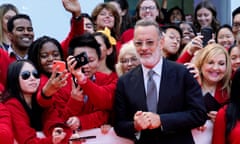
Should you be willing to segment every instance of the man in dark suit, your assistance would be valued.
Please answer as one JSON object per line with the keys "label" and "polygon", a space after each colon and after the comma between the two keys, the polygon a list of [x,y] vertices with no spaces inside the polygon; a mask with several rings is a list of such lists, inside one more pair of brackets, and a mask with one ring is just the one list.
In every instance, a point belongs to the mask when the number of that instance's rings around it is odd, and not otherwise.
{"label": "man in dark suit", "polygon": [[[116,91],[114,108],[115,110],[115,119],[114,128],[118,136],[120,136],[132,139],[138,144],[192,144],[194,143],[191,132],[191,129],[198,127],[204,124],[207,118],[200,87],[198,83],[184,66],[164,59],[161,55],[161,50],[164,42],[159,26],[156,22],[147,20],[141,20],[136,23],[134,31],[134,44],[139,55],[141,63],[141,65],[119,78]],[[148,81],[149,77],[148,74],[149,70],[154,71],[153,77],[156,87],[156,96],[152,102],[148,103]],[[154,110],[154,101],[156,104],[156,110]]]}

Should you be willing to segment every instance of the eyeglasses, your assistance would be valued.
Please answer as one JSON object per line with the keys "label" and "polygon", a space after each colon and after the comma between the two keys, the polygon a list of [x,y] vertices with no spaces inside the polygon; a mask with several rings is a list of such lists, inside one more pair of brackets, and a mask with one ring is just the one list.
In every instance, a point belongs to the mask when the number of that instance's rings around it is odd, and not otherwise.
{"label": "eyeglasses", "polygon": [[152,47],[153,46],[155,42],[152,40],[146,40],[148,41],[143,42],[145,41],[134,41],[134,44],[136,48],[138,48],[143,47],[143,46],[145,42],[145,46],[150,47]]}
{"label": "eyeglasses", "polygon": [[139,61],[138,60],[138,58],[134,56],[135,57],[125,58],[121,59],[120,63],[121,62],[123,64],[127,64],[131,62],[132,63]]}
{"label": "eyeglasses", "polygon": [[151,11],[156,9],[156,6],[150,6],[146,7],[148,6],[144,6],[139,8],[141,9],[139,10],[145,11],[150,10]]}
{"label": "eyeglasses", "polygon": [[24,80],[26,80],[30,78],[31,74],[32,74],[34,78],[39,79],[40,77],[39,73],[35,70],[31,71],[33,72],[27,71],[23,71],[21,74],[21,78]]}
{"label": "eyeglasses", "polygon": [[233,23],[233,27],[236,28],[240,28],[240,23]]}

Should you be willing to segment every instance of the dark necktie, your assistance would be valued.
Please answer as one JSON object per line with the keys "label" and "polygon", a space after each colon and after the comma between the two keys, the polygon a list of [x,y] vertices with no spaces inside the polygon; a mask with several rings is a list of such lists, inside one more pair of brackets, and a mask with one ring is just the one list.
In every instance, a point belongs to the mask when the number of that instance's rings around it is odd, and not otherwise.
{"label": "dark necktie", "polygon": [[148,73],[149,78],[147,84],[147,101],[148,111],[156,113],[157,111],[157,89],[154,79],[153,81],[153,76],[155,72],[152,70],[151,69]]}

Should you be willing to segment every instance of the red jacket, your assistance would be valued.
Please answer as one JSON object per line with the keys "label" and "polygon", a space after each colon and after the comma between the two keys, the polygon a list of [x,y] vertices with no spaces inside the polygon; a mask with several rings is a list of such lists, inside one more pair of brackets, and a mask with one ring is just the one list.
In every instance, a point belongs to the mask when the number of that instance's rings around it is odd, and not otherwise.
{"label": "red jacket", "polygon": [[180,57],[179,56],[176,62],[184,64],[185,63],[190,62],[193,57],[194,56],[190,55],[186,50]]}
{"label": "red jacket", "polygon": [[215,94],[214,97],[218,102],[218,103],[222,105],[222,106],[228,103],[229,99],[229,96],[227,91],[226,90],[222,90],[222,84],[219,83],[216,88]]}
{"label": "red jacket", "polygon": [[37,99],[40,105],[44,107],[54,107],[58,113],[60,117],[66,121],[70,116],[77,116],[80,120],[82,130],[83,129],[88,129],[98,127],[108,122],[109,116],[109,111],[112,110],[114,92],[116,87],[117,77],[115,73],[108,75],[98,72],[95,74],[96,78],[95,82],[90,81],[92,80],[87,80],[87,83],[81,86],[84,92],[87,96],[87,100],[84,102],[79,102],[71,97],[71,89],[72,85],[71,78],[68,79],[68,84],[57,92],[49,99],[44,98],[41,94],[41,90],[48,80],[48,78],[44,75],[41,76],[41,81],[39,89],[37,96]]}
{"label": "red jacket", "polygon": [[[225,131],[226,133],[226,106],[222,108],[218,111],[218,112],[215,120],[213,132],[212,144],[225,144],[226,140]],[[240,139],[239,135],[240,131],[240,122],[239,119],[236,123],[235,127],[232,129],[228,138],[229,140],[229,144],[238,144],[240,143]]]}
{"label": "red jacket", "polygon": [[1,102],[0,104],[0,143],[3,144],[13,144],[14,139],[12,130],[11,117],[9,112],[6,108]]}
{"label": "red jacket", "polygon": [[11,60],[7,52],[1,48],[0,49],[0,85],[2,85],[2,88],[0,90],[1,92],[4,88],[6,83],[7,71],[8,67],[11,62]]}
{"label": "red jacket", "polygon": [[70,32],[69,32],[67,37],[61,42],[62,50],[63,48],[64,59],[66,59],[68,55],[68,51],[69,43],[71,40],[72,39],[75,37],[80,35],[84,33],[84,26],[83,17],[81,20],[77,20],[73,18],[71,20],[71,27]]}
{"label": "red jacket", "polygon": [[8,67],[12,62],[16,61],[16,56],[14,55],[9,55],[7,51],[6,51],[1,48],[0,49],[0,86],[1,84],[0,88],[0,92],[4,90],[6,84],[6,80]]}
{"label": "red jacket", "polygon": [[[18,144],[52,144],[52,137],[50,136],[45,138],[39,139],[41,138],[37,138],[35,128],[34,130],[31,126],[30,128],[30,120],[24,108],[20,102],[15,98],[10,98],[5,104],[5,105],[11,114],[12,118],[13,130],[15,139],[17,140]],[[65,139],[65,144],[67,140],[68,139]],[[51,133],[50,131],[49,133]]]}
{"label": "red jacket", "polygon": [[112,110],[116,86],[118,78],[117,74],[114,72],[113,71],[110,75],[104,74],[100,72],[97,72],[95,73],[96,79],[95,83],[88,79],[86,83],[81,85],[81,86],[83,89],[85,94],[89,96],[90,101],[97,107],[101,109],[103,109]]}

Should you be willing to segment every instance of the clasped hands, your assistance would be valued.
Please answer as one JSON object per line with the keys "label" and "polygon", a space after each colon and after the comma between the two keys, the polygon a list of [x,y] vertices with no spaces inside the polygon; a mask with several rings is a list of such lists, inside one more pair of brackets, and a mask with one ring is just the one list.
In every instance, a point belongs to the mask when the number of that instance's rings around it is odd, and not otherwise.
{"label": "clasped hands", "polygon": [[136,131],[139,131],[147,129],[152,129],[159,128],[161,126],[161,122],[159,114],[154,113],[150,112],[137,111],[134,116],[134,126]]}

